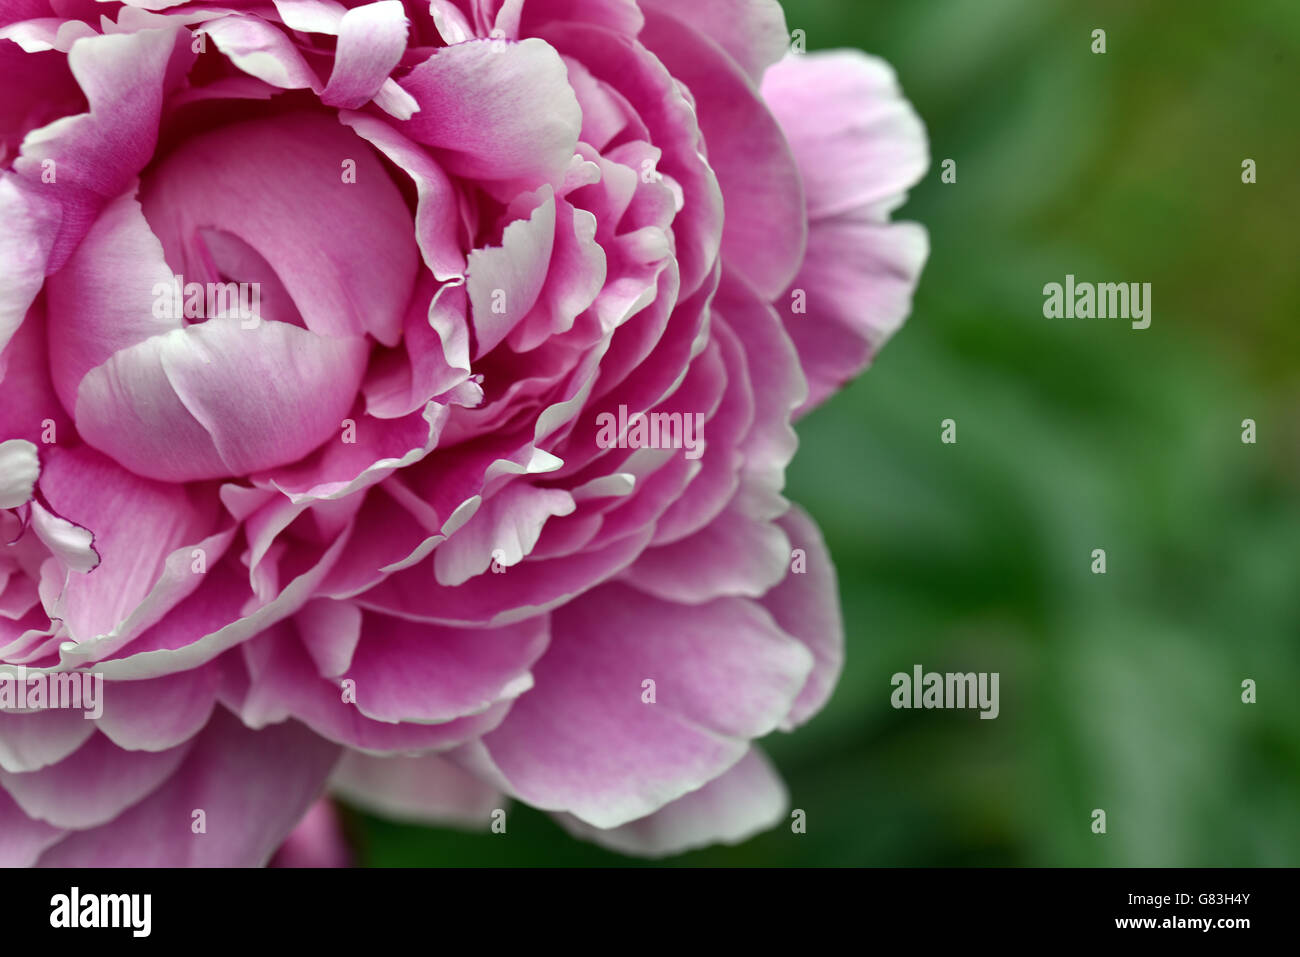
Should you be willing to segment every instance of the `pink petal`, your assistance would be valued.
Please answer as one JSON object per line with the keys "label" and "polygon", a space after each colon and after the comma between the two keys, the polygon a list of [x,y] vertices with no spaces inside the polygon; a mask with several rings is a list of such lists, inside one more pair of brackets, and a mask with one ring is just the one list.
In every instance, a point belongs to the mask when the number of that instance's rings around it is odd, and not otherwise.
{"label": "pink petal", "polygon": [[736,845],[774,826],[783,819],[789,798],[780,776],[759,749],[751,748],[741,760],[721,776],[643,818],[606,830],[594,827],[568,814],[557,815],[558,820],[571,834],[626,854],[642,857],[664,857],[715,844]]}
{"label": "pink petal", "polygon": [[345,677],[356,683],[356,709],[371,719],[387,722],[439,723],[484,712],[496,702],[517,697],[532,687],[531,667],[542,654],[549,640],[548,619],[544,616],[495,629],[456,629],[406,621],[369,612],[365,615],[361,640]]}
{"label": "pink petal", "polygon": [[307,868],[335,868],[350,866],[352,856],[343,834],[338,812],[333,803],[326,798],[321,798],[312,805],[275,854],[270,863],[270,867]]}
{"label": "pink petal", "polygon": [[835,569],[818,527],[804,511],[795,505],[778,522],[788,535],[792,548],[803,550],[804,570],[796,574],[793,557],[791,571],[784,580],[761,598],[760,602],[785,632],[801,641],[813,655],[813,668],[790,713],[782,722],[781,729],[788,731],[810,719],[828,700],[843,668],[844,636]]}
{"label": "pink petal", "polygon": [[457,212],[457,197],[450,179],[426,151],[382,119],[359,113],[340,113],[340,121],[370,143],[411,177],[417,188],[416,238],[425,263],[437,280],[447,280],[463,275],[466,269],[466,256],[460,245],[460,227]]}
{"label": "pink petal", "polygon": [[29,818],[4,790],[0,788],[0,867],[11,868],[28,867],[34,864],[42,852],[62,836],[64,831],[45,822]]}
{"label": "pink petal", "polygon": [[84,744],[95,731],[95,721],[85,719],[83,712],[75,709],[54,709],[36,712],[14,712],[0,711],[0,769],[15,773],[31,772],[61,762]]}
{"label": "pink petal", "polygon": [[271,23],[253,16],[228,15],[204,24],[200,31],[210,36],[217,48],[240,70],[273,86],[285,89],[303,89],[320,90],[320,82],[287,35]]}
{"label": "pink petal", "polygon": [[[219,709],[170,781],[104,827],[73,833],[44,853],[39,865],[57,867],[248,867],[264,865],[320,793],[338,755],[338,749],[292,721],[254,733]],[[193,833],[194,810],[205,811],[206,833]]]}
{"label": "pink petal", "polygon": [[[85,37],[74,43],[68,55],[69,64],[89,103],[89,112],[62,119],[28,135],[13,168],[62,207],[62,214],[46,268],[47,273],[60,269],[105,202],[120,195],[154,156],[162,101],[170,86],[179,80],[181,71],[171,71],[172,61],[190,63],[194,56],[177,26],[130,33]],[[42,183],[42,162],[53,159],[56,177],[54,183]]]}
{"label": "pink petal", "polygon": [[[745,755],[749,739],[770,732],[787,712],[812,666],[809,652],[776,629],[768,616],[751,603],[729,598],[693,608],[664,603],[619,586],[605,586],[554,612],[552,646],[535,667],[536,688],[518,700],[502,725],[465,753],[465,761],[485,761],[521,799],[539,808],[566,811],[597,827],[612,828],[640,818],[720,776]],[[648,678],[656,683],[656,704],[643,702],[643,683]]]}
{"label": "pink petal", "polygon": [[170,553],[183,546],[196,544],[206,536],[215,520],[214,502],[189,497],[184,488],[139,479],[91,449],[83,447],[72,449],[56,448],[48,454],[39,487],[55,514],[93,533],[100,564],[87,574],[71,573],[54,609],[75,639],[88,639],[107,632],[127,618],[156,584]]}
{"label": "pink petal", "polygon": [[452,823],[461,825],[486,827],[493,809],[505,807],[506,798],[490,785],[439,755],[377,757],[354,751],[345,751],[331,783],[332,791],[349,804],[389,819],[431,825]]}
{"label": "pink petal", "polygon": [[328,105],[350,109],[358,108],[373,98],[394,67],[398,64],[406,47],[407,19],[401,0],[379,0],[348,10],[343,16],[338,26],[338,36],[333,71],[320,99]]}
{"label": "pink petal", "polygon": [[783,320],[796,347],[809,385],[809,397],[797,413],[800,417],[857,376],[909,314],[914,290],[930,248],[925,228],[913,223],[881,224],[848,216],[818,221],[811,226],[808,255],[802,270],[783,299],[787,309],[794,289],[806,294],[806,314],[787,314]]}
{"label": "pink petal", "polygon": [[762,83],[762,95],[786,134],[804,179],[809,215],[812,220],[870,207],[878,221],[885,221],[888,212],[902,202],[906,190],[918,181],[929,165],[925,128],[909,103],[902,96],[894,71],[882,61],[853,49],[788,57],[768,71]]}
{"label": "pink petal", "polygon": [[400,191],[366,141],[328,116],[293,113],[237,123],[192,137],[162,161],[142,183],[140,201],[147,219],[162,243],[168,262],[189,281],[212,281],[198,235],[204,230],[222,231],[242,240],[273,268],[311,331],[336,338],[367,333],[388,346],[397,342],[420,260],[412,219]]}
{"label": "pink petal", "polygon": [[755,84],[760,81],[766,69],[781,59],[791,44],[784,13],[778,0],[639,0],[644,7],[668,14],[702,37],[707,38],[721,46]]}
{"label": "pink petal", "polygon": [[105,683],[103,714],[93,724],[120,749],[156,752],[173,748],[190,739],[204,728],[213,712],[219,675],[218,668],[211,665],[145,681],[118,681]]}
{"label": "pink petal", "polygon": [[420,109],[404,126],[413,139],[437,148],[444,167],[452,173],[495,184],[502,198],[546,184],[558,187],[576,147],[582,114],[567,80],[563,62],[553,48],[542,40],[530,39],[519,42],[476,40],[441,48],[400,82],[419,103]]}
{"label": "pink petal", "polygon": [[[78,390],[76,421],[84,438],[138,474],[175,482],[245,474],[296,460],[328,440],[342,442],[341,428],[364,373],[367,351],[363,340],[326,338],[284,323],[263,322],[248,330],[234,317],[214,319],[148,340],[119,353],[84,377]],[[199,447],[195,424],[211,442],[211,452]],[[169,447],[176,432],[188,437],[186,444]]]}
{"label": "pink petal", "polygon": [[719,47],[672,16],[649,12],[641,40],[662,59],[667,67],[693,94],[711,165],[715,171],[727,206],[721,248],[727,265],[740,273],[760,294],[770,300],[786,288],[802,263],[807,240],[807,223],[801,177],[784,135],[744,73]]}
{"label": "pink petal", "polygon": [[60,827],[79,828],[95,827],[106,823],[156,789],[174,772],[189,749],[188,743],[163,752],[123,751],[102,735],[94,735],[79,749],[60,763],[35,771],[16,774],[0,769],[0,784],[28,815]]}

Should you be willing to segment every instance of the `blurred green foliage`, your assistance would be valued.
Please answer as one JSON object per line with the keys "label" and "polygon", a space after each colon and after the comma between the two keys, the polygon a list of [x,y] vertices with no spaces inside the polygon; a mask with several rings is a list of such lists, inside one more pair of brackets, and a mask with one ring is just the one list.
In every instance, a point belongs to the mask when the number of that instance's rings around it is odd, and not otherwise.
{"label": "blurred green foliage", "polygon": [[[930,131],[932,168],[897,216],[926,224],[933,248],[909,321],[865,376],[804,421],[787,491],[821,523],[838,566],[849,647],[846,670],[830,706],[804,729],[765,742],[809,820],[807,835],[782,827],[734,848],[713,848],[669,860],[684,865],[1300,865],[1300,271],[1296,270],[1300,213],[1300,5],[1290,0],[1065,3],[1054,0],[786,0],[788,26],[806,31],[809,49],[856,46],[888,59]],[[405,827],[355,816],[365,862],[374,865],[635,863],[571,839],[544,815],[516,805],[507,837]],[[1002,716],[980,721],[974,711],[893,711],[889,676],[916,663],[937,671],[999,671]],[[1114,321],[1043,319],[1042,286],[1069,273],[1083,280],[1152,282],[1154,316],[1145,332]],[[958,444],[939,443],[941,419],[958,421]],[[1090,574],[1090,551],[1107,549],[1108,574]],[[958,183],[941,184],[939,162],[957,159]],[[1107,810],[1107,835],[1090,832],[1092,808]],[[1242,444],[1240,421],[1258,422],[1258,445]],[[1242,679],[1258,682],[1258,704],[1240,702]],[[1241,183],[1241,161],[1256,160],[1258,184]],[[1092,54],[1090,32],[1107,30],[1107,53]]]}

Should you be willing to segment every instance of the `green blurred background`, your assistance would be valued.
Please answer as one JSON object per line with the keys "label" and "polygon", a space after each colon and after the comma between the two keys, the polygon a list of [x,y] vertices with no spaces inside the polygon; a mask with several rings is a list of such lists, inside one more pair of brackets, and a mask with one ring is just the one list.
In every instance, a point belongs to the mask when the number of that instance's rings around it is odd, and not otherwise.
{"label": "green blurred background", "polygon": [[[933,248],[909,321],[864,377],[804,421],[787,492],[821,523],[838,567],[847,634],[847,667],[831,704],[804,729],[764,741],[809,821],[806,835],[782,827],[742,844],[668,858],[670,865],[1300,865],[1300,243],[1300,2],[1062,2],[1058,0],[785,0],[789,28],[806,30],[809,50],[854,45],[889,60],[930,132],[932,167],[896,217],[926,224]],[[565,865],[637,863],[571,839],[545,815],[514,804],[507,836],[405,827],[355,815],[349,821],[368,865]],[[989,722],[972,711],[894,711],[889,676],[919,663],[931,670],[1000,672],[1001,717]],[[1081,280],[1152,282],[1153,325],[1141,332],[1120,321],[1043,319],[1043,285],[1069,273]],[[940,444],[941,419],[958,421],[958,444]],[[1106,548],[1108,574],[1090,573],[1091,550]],[[939,182],[942,159],[957,159],[957,184]],[[1241,443],[1241,419],[1257,420],[1257,445]],[[1107,810],[1107,834],[1091,833],[1091,809]],[[1258,682],[1258,704],[1241,703],[1242,679]],[[1107,53],[1092,54],[1090,32],[1106,29]],[[1241,161],[1255,159],[1258,183],[1241,183]]]}

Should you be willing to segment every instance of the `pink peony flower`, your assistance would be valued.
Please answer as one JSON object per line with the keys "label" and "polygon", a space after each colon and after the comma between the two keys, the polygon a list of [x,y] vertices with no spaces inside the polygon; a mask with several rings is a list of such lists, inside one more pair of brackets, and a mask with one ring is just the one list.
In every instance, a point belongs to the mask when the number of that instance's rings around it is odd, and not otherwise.
{"label": "pink peony flower", "polygon": [[791,422],[859,372],[905,315],[927,247],[921,228],[887,220],[928,163],[923,130],[886,65],[855,52],[790,56],[785,18],[775,0],[273,0],[14,1],[0,14],[0,397],[0,863],[56,865],[241,865],[265,863],[328,786],[357,806],[408,819],[487,825],[510,797],[556,814],[573,833],[632,854],[662,854],[748,836],[785,815],[785,789],[753,740],[806,722],[832,693],[843,655],[834,571],[816,526],[779,494],[796,442]]}

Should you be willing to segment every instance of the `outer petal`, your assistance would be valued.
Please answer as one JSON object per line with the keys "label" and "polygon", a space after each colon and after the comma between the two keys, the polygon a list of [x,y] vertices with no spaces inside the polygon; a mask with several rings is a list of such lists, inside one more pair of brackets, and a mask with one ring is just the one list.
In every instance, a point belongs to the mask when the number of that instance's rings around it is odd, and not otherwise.
{"label": "outer petal", "polygon": [[[534,668],[537,687],[519,699],[502,725],[460,756],[508,786],[521,799],[543,809],[564,810],[595,826],[609,828],[640,818],[721,775],[745,755],[749,739],[768,733],[785,714],[811,668],[811,655],[785,635],[752,603],[728,598],[696,608],[667,604],[613,584],[597,589],[553,613],[553,645]],[[645,679],[655,681],[656,703],[643,701]]]}
{"label": "outer petal", "polygon": [[626,854],[649,857],[663,857],[718,843],[732,845],[740,843],[780,822],[788,805],[788,793],[779,775],[759,749],[752,747],[743,758],[723,775],[645,817],[608,830],[593,827],[569,814],[557,815],[557,819],[570,833]]}
{"label": "outer petal", "polygon": [[[73,833],[41,855],[40,865],[59,867],[259,866],[266,863],[321,791],[339,753],[337,748],[292,721],[255,733],[220,709],[191,749],[186,760],[166,784],[103,827]],[[203,810],[207,831],[196,834],[194,811]]]}
{"label": "outer petal", "polygon": [[341,799],[362,809],[393,819],[425,824],[455,824],[486,827],[493,809],[503,807],[507,800],[497,789],[439,755],[377,757],[347,750],[335,773],[331,788]]}
{"label": "outer petal", "polygon": [[[807,254],[802,269],[778,304],[809,381],[809,397],[798,414],[807,412],[861,371],[910,311],[911,296],[929,249],[924,229],[912,224],[887,225],[888,214],[903,201],[904,190],[922,176],[929,160],[924,127],[899,92],[895,75],[886,64],[856,52],[791,56],[767,71],[762,93],[789,138],[803,176],[811,221]],[[806,297],[806,315],[791,312],[791,302],[795,295]]]}
{"label": "outer petal", "polygon": [[756,85],[767,68],[781,59],[789,45],[785,16],[778,0],[640,0],[642,6],[668,13],[698,34],[720,45]]}
{"label": "outer petal", "polygon": [[28,815],[62,827],[79,828],[94,827],[105,823],[142,799],[170,777],[186,754],[188,745],[157,753],[121,751],[102,735],[93,735],[80,749],[58,764],[36,771],[18,774],[0,770],[0,784]]}
{"label": "outer petal", "polygon": [[885,224],[840,217],[813,223],[806,262],[785,298],[787,308],[795,289],[806,294],[806,314],[785,314],[785,326],[795,344],[808,381],[809,397],[796,414],[802,416],[859,374],[911,311],[912,295],[929,251],[926,229],[914,223]]}
{"label": "outer petal", "polygon": [[0,788],[0,867],[28,867],[35,863],[43,850],[58,840],[65,832],[45,822],[29,818],[4,790]]}
{"label": "outer petal", "polygon": [[807,236],[803,189],[798,170],[783,133],[744,74],[711,39],[701,36],[677,18],[661,13],[650,13],[641,40],[660,57],[676,79],[691,89],[711,164],[716,173],[726,206],[721,249],[728,266],[737,270],[767,299],[773,299],[788,285],[802,262]]}
{"label": "outer petal", "polygon": [[906,190],[920,180],[929,163],[925,129],[911,105],[902,97],[895,73],[885,62],[854,50],[788,56],[765,74],[761,93],[787,136],[804,179],[809,215],[813,220],[869,207],[882,222],[890,211],[904,200]]}
{"label": "outer petal", "polygon": [[803,510],[794,506],[778,522],[788,535],[791,547],[803,551],[804,564],[795,566],[803,570],[792,573],[759,600],[784,630],[804,643],[813,654],[814,666],[790,713],[781,725],[782,730],[791,730],[819,711],[829,698],[842,670],[844,654],[844,635],[835,570],[820,531],[815,523]]}
{"label": "outer petal", "polygon": [[352,858],[341,829],[338,811],[328,799],[323,798],[314,803],[277,852],[270,863],[271,867],[316,868],[348,867]]}

